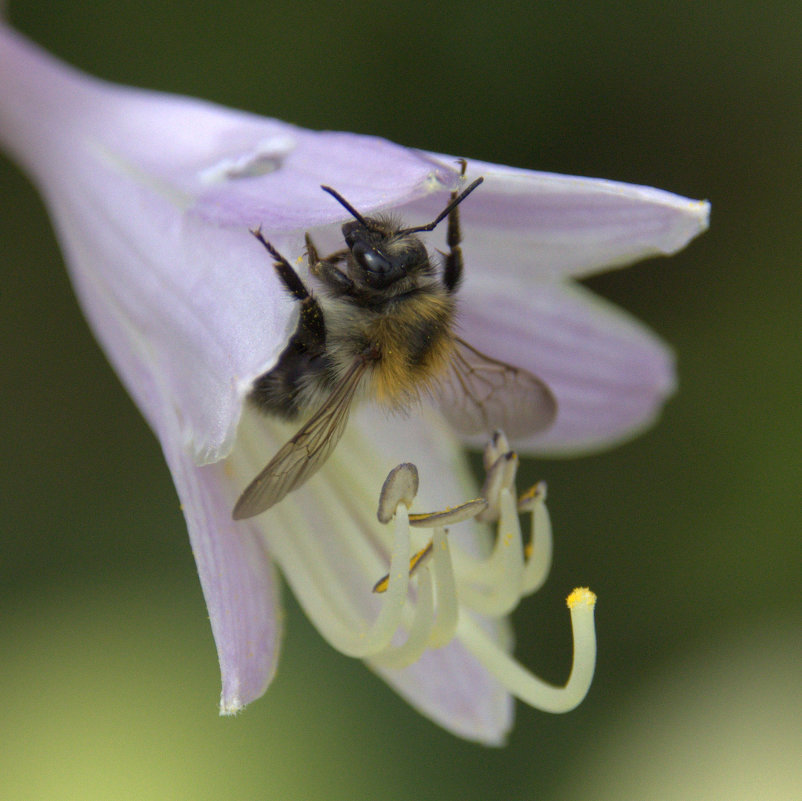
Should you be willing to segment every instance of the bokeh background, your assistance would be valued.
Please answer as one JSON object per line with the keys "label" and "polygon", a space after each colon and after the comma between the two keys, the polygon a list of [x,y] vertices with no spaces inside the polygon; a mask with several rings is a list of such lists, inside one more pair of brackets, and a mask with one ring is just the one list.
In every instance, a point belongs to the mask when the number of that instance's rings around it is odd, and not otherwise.
{"label": "bokeh background", "polygon": [[546,678],[562,683],[570,662],[570,631],[563,598],[578,583],[598,592],[599,663],[593,689],[579,710],[557,718],[520,706],[507,747],[495,750],[460,741],[420,717],[362,665],[328,649],[288,597],[287,630],[279,674],[268,694],[233,720],[216,716],[219,680],[215,651],[178,503],[159,448],[97,348],[75,303],[45,211],[33,188],[12,164],[0,158],[0,319],[2,355],[0,454],[0,796],[4,799],[462,799],[798,799],[802,797],[800,539],[800,260],[802,104],[802,5],[797,1],[490,3],[475,0],[391,3],[89,1],[19,0],[9,10],[14,25],[63,59],[109,80],[203,97],[308,126],[378,134],[411,146],[532,168],[649,184],[713,202],[712,229],[682,254],[592,279],[589,286],[646,321],[677,349],[682,388],[655,429],[624,447],[585,459],[526,464],[527,478],[547,478],[556,539],[556,563],[547,585],[515,613],[519,658]]}

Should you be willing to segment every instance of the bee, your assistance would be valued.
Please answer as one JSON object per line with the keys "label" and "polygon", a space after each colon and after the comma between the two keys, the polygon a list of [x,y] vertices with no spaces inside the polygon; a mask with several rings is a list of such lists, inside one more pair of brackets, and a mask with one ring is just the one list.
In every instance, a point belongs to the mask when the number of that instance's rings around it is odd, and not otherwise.
{"label": "bee", "polygon": [[[308,480],[327,460],[344,432],[352,403],[369,397],[394,410],[408,409],[426,394],[439,402],[449,422],[464,434],[489,433],[502,426],[513,437],[547,429],[556,415],[556,400],[546,384],[528,372],[482,354],[454,333],[457,313],[456,294],[464,272],[458,206],[484,181],[481,176],[460,192],[452,191],[448,205],[428,224],[408,228],[390,216],[363,216],[331,186],[321,187],[354,217],[341,227],[345,247],[322,259],[307,232],[305,239],[308,268],[317,292],[313,295],[290,264],[257,229],[250,231],[272,256],[277,276],[301,308],[297,327],[274,367],[255,381],[249,398],[264,413],[289,421],[310,417],[243,491],[232,512],[236,521],[263,513]],[[447,217],[447,253],[441,253],[442,260],[431,258],[419,234],[432,230]]]}

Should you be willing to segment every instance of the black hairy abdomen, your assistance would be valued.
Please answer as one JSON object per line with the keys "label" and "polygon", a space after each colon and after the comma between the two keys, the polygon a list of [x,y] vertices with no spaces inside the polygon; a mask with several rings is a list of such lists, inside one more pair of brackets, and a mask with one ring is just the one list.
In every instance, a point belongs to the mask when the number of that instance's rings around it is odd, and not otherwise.
{"label": "black hairy abdomen", "polygon": [[312,349],[303,341],[303,337],[295,334],[281,354],[275,367],[256,380],[250,395],[251,400],[264,412],[288,420],[293,420],[299,417],[306,407],[306,392],[312,386],[328,386],[334,383],[331,362],[325,351],[318,348]]}

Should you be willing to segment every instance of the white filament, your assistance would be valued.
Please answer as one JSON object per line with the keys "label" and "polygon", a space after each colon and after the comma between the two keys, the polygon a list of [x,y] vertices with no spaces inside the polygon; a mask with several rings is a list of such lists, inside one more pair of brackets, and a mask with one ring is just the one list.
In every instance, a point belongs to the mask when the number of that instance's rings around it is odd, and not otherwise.
{"label": "white filament", "polygon": [[460,575],[458,582],[460,599],[466,606],[483,615],[498,617],[508,614],[517,606],[521,596],[521,589],[524,570],[524,551],[519,520],[511,493],[505,487],[500,494],[500,516],[498,522],[495,547],[487,560],[474,560],[471,566],[468,561],[470,557],[463,560],[467,581]]}
{"label": "white filament", "polygon": [[522,595],[530,595],[539,589],[546,580],[551,566],[553,545],[552,540],[552,531],[550,517],[546,507],[544,495],[540,494],[534,501],[531,511],[531,551],[524,571],[523,584],[521,590]]}
{"label": "white filament", "polygon": [[574,640],[574,656],[572,669],[567,683],[562,687],[556,687],[536,677],[496,644],[469,615],[461,616],[457,635],[483,666],[501,682],[509,692],[531,706],[547,712],[562,713],[572,710],[583,700],[589,689],[595,668],[596,652],[596,643],[593,613],[595,598],[592,593],[587,593],[593,599],[571,605],[571,617]]}
{"label": "white filament", "polygon": [[433,541],[433,568],[435,575],[437,591],[437,616],[429,637],[429,647],[436,648],[444,646],[452,640],[456,632],[458,622],[459,608],[455,579],[449,546],[444,528],[439,527],[434,530]]}

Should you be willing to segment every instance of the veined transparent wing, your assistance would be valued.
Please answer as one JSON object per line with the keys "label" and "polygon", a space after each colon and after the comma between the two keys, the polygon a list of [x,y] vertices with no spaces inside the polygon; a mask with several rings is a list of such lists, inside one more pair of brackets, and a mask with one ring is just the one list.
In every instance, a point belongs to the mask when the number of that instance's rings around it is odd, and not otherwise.
{"label": "veined transparent wing", "polygon": [[342,436],[348,419],[352,400],[368,364],[367,360],[358,358],[319,409],[277,453],[268,464],[246,488],[235,505],[232,516],[236,520],[250,518],[265,511],[282,500],[286,495],[306,482],[326,461]]}
{"label": "veined transparent wing", "polygon": [[456,430],[467,435],[490,433],[500,427],[510,439],[525,437],[548,428],[554,420],[557,412],[557,402],[548,386],[541,380],[524,369],[515,367],[485,355],[461,339],[456,337],[454,355],[449,369],[435,394],[444,415]]}

